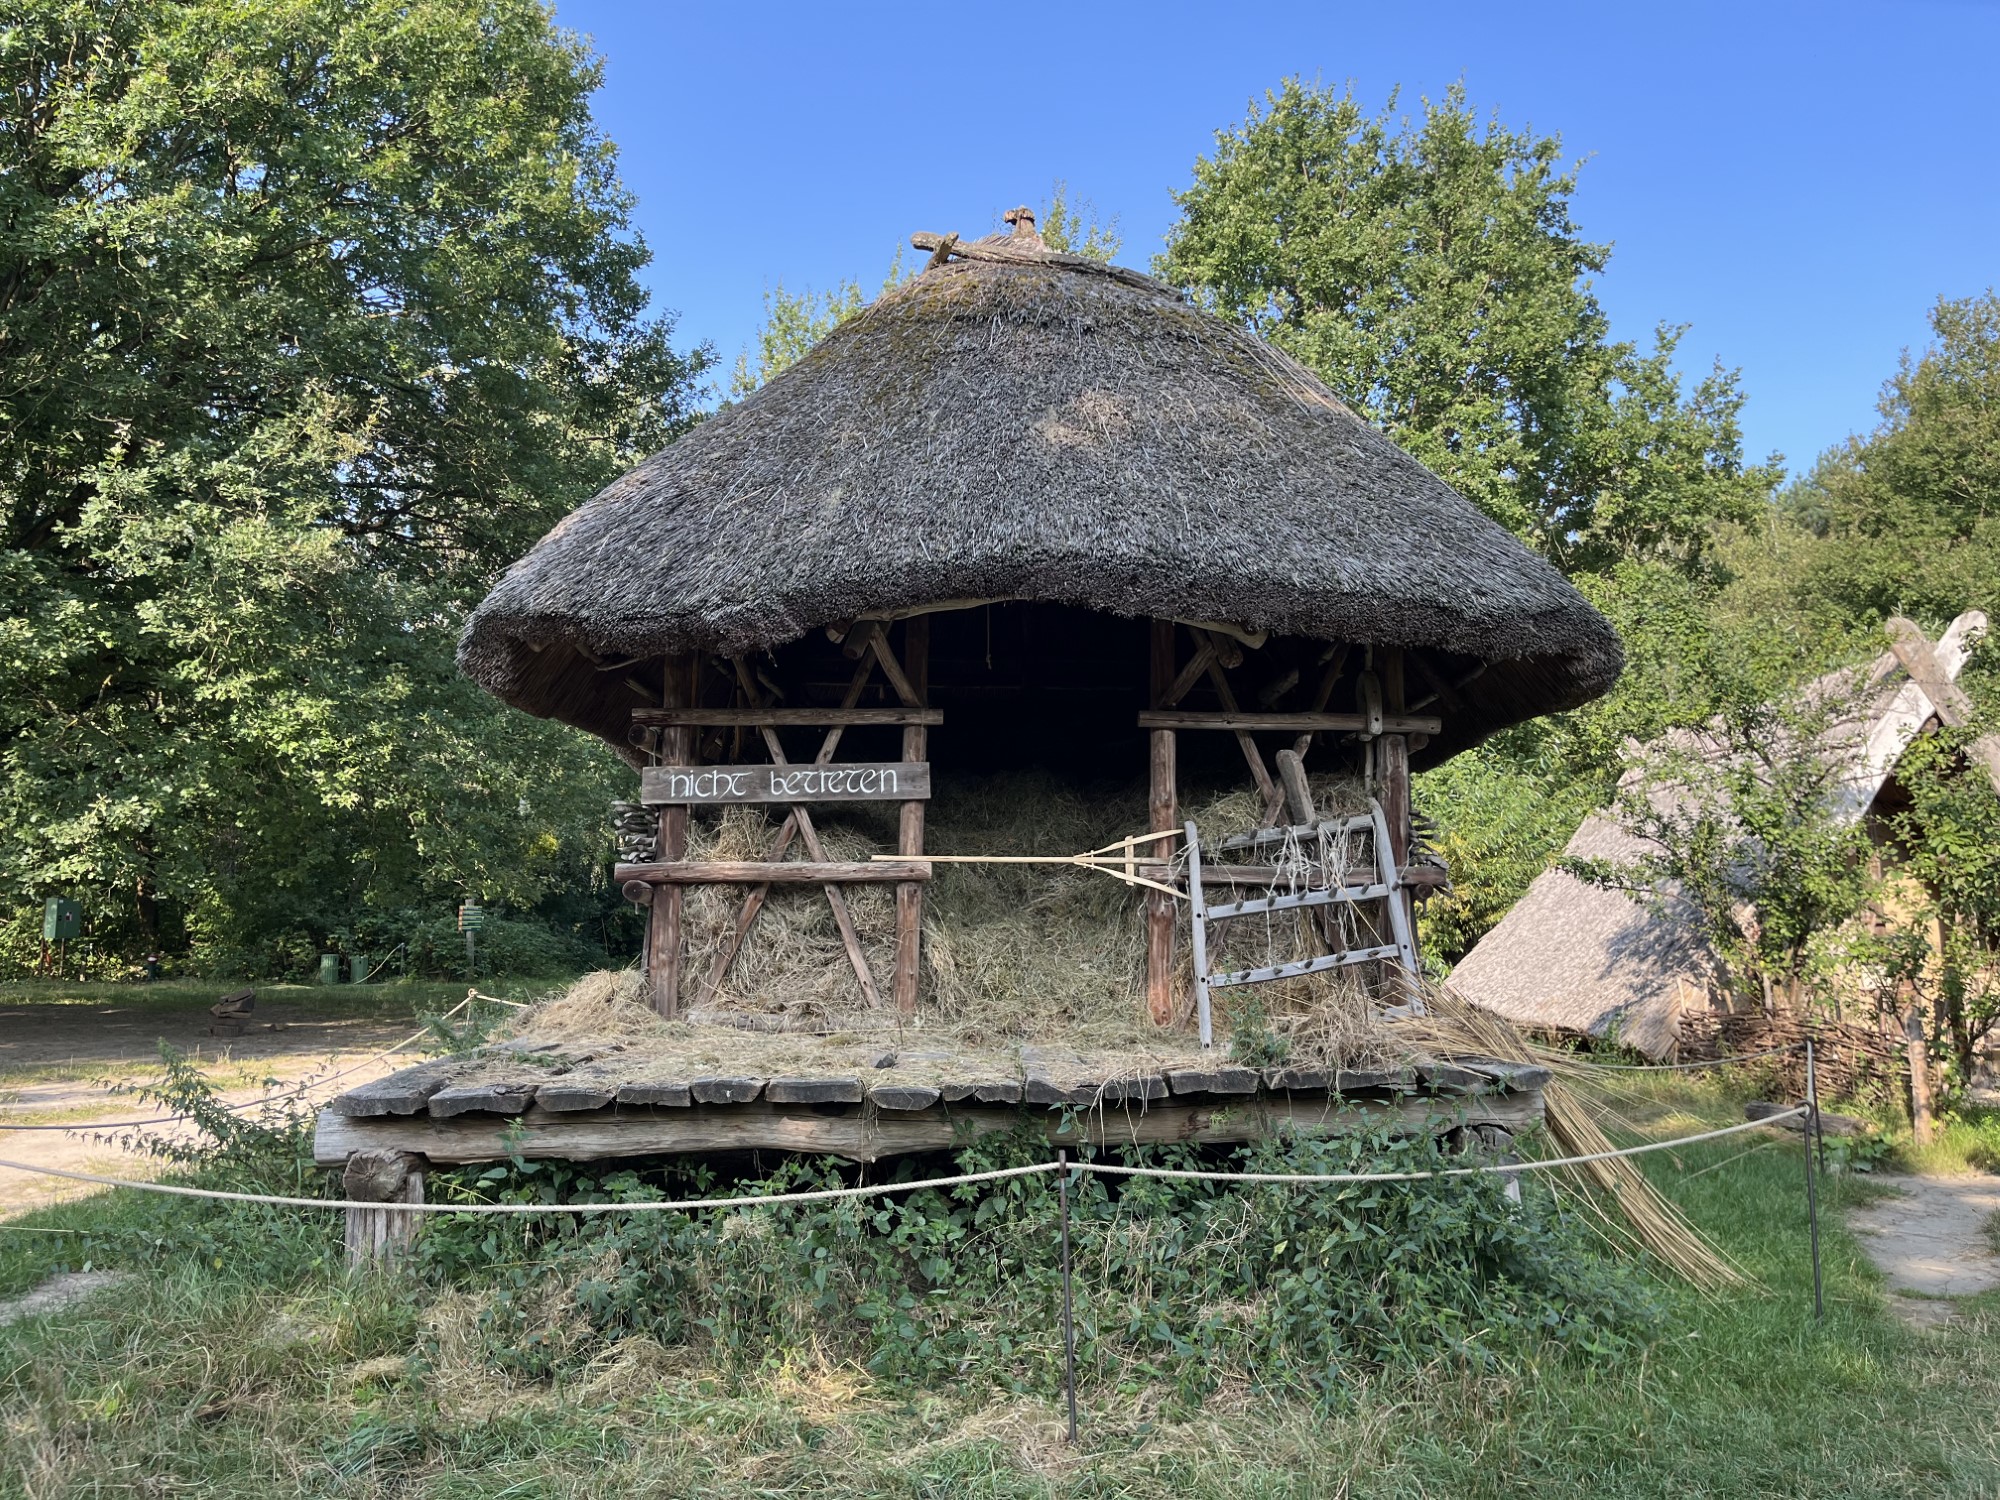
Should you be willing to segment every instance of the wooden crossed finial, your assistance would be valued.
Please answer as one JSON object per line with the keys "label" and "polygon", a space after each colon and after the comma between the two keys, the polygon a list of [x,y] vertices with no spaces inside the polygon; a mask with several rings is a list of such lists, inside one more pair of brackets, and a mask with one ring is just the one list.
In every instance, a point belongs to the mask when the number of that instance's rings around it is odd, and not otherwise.
{"label": "wooden crossed finial", "polygon": [[1036,225],[1036,215],[1032,209],[1024,205],[1007,212],[1003,217],[1003,221],[1012,226],[1012,240],[1025,241],[1037,245],[1042,241]]}

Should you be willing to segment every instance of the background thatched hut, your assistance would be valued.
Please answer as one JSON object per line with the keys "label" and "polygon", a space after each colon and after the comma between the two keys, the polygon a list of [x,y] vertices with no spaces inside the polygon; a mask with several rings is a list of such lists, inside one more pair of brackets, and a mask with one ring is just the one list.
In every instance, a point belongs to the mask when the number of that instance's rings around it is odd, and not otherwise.
{"label": "background thatched hut", "polygon": [[[1048,250],[1022,210],[1011,234],[968,243],[919,235],[930,265],[828,336],[792,368],[639,466],[569,517],[508,572],[466,626],[461,666],[511,705],[596,733],[635,765],[814,755],[824,741],[783,743],[780,729],[845,725],[841,756],[928,761],[938,774],[1034,765],[1082,780],[1148,776],[1150,828],[1175,828],[1181,775],[1248,766],[1273,817],[1280,799],[1264,759],[1280,744],[1375,777],[1407,844],[1407,765],[1435,762],[1516,721],[1587,701],[1615,680],[1622,656],[1612,628],[1555,571],[1340,402],[1300,365],[1145,275]],[[648,959],[657,1005],[679,1004],[680,884],[655,903]],[[901,881],[894,992],[905,1009],[916,1002],[920,880]],[[1172,904],[1153,900],[1148,994],[1160,1016],[1172,957]],[[924,854],[924,806],[906,803],[896,846],[911,859]],[[667,809],[656,859],[683,857],[687,812]]]}
{"label": "background thatched hut", "polygon": [[[1520,901],[1456,965],[1449,982],[1462,996],[1528,1029],[1615,1041],[1659,1060],[1675,1056],[1688,1017],[1727,1011],[1744,997],[1733,996],[1727,969],[1672,886],[1645,886],[1633,894],[1592,884],[1558,866],[1540,874]],[[1895,768],[1918,735],[1939,722],[1939,704],[1988,626],[1983,612],[1960,614],[1926,655],[1937,680],[1929,688],[1911,675],[1898,650],[1822,676],[1798,691],[1801,702],[1826,705],[1833,715],[1822,740],[1810,748],[1828,764],[1837,819],[1864,823],[1879,847],[1891,843],[1886,818],[1904,803]],[[1565,857],[1636,868],[1653,849],[1611,808],[1588,816],[1564,849]],[[1648,787],[1647,795],[1670,806],[1682,805],[1690,793],[1670,781]],[[1675,736],[1699,763],[1720,755],[1696,732]]]}

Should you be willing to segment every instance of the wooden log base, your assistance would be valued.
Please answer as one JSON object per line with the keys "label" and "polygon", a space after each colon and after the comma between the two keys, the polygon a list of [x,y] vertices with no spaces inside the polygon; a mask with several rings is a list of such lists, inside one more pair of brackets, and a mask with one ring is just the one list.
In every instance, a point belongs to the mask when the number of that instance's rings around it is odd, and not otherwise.
{"label": "wooden log base", "polygon": [[776,1150],[833,1155],[864,1163],[916,1152],[950,1149],[968,1139],[1029,1124],[1045,1133],[1051,1144],[1239,1143],[1287,1133],[1330,1134],[1364,1127],[1438,1133],[1489,1125],[1517,1133],[1542,1119],[1540,1093],[1505,1093],[1447,1098],[1352,1099],[1322,1091],[1232,1098],[1209,1104],[1178,1100],[1071,1110],[968,1103],[900,1112],[820,1105],[700,1105],[677,1109],[618,1108],[586,1113],[560,1113],[531,1108],[511,1122],[469,1115],[349,1117],[327,1109],[319,1118],[314,1157],[321,1166],[341,1167],[357,1152],[396,1151],[420,1154],[434,1165],[494,1161],[516,1153],[527,1159],[599,1160],[654,1155]]}

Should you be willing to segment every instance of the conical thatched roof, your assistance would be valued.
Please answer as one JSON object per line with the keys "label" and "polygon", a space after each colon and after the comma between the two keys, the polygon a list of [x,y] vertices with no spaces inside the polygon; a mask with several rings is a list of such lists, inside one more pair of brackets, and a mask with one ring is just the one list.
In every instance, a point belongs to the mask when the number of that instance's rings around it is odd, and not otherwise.
{"label": "conical thatched roof", "polygon": [[943,246],[925,271],[831,333],[790,369],[639,466],[563,521],[505,576],[468,622],[459,653],[464,670],[513,705],[583,726],[621,745],[636,692],[601,662],[699,650],[733,652],[784,645],[818,625],[957,600],[1046,600],[1119,615],[1223,621],[1279,635],[1432,648],[1489,663],[1430,750],[1433,759],[1510,723],[1592,699],[1617,677],[1622,653],[1614,631],[1551,567],[1346,407],[1300,364],[1143,275],[1046,250],[1026,215],[1013,236]]}

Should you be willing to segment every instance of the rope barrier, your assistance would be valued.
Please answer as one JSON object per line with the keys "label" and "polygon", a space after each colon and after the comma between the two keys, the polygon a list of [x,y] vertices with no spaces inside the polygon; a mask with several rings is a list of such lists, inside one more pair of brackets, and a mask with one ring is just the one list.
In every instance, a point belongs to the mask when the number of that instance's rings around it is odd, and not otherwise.
{"label": "rope barrier", "polygon": [[[726,1198],[592,1204],[494,1204],[390,1203],[253,1194],[139,1181],[0,1159],[0,1168],[93,1184],[191,1198],[323,1209],[388,1209],[427,1214],[593,1214],[611,1212],[693,1211],[859,1198],[1023,1177],[1063,1170],[1056,1161],[906,1182]],[[1666,1150],[1729,1136],[1810,1113],[1804,1105],[1787,1112],[1686,1137],[1578,1156],[1416,1172],[1306,1174],[1221,1172],[1126,1166],[1077,1161],[1066,1169],[1078,1173],[1187,1180],[1309,1184],[1415,1181],[1550,1169]]]}
{"label": "rope barrier", "polygon": [[1599,1063],[1580,1058],[1572,1059],[1585,1068],[1613,1071],[1689,1071],[1702,1068],[1732,1065],[1797,1051],[1807,1045],[1803,1040],[1747,1054],[1738,1054],[1683,1063],[1649,1064]]}
{"label": "rope barrier", "polygon": [[1517,1163],[1403,1173],[1338,1173],[1330,1174],[1230,1173],[1075,1162],[1073,1170],[1098,1174],[1190,1180],[1312,1184],[1412,1181],[1537,1170],[1580,1165],[1622,1157],[1634,1156],[1720,1138],[1807,1114],[1808,1108],[1801,1106],[1782,1113],[1686,1137],[1571,1157],[1523,1160]]}
{"label": "rope barrier", "polygon": [[37,1175],[174,1196],[303,1208],[394,1210],[432,1214],[592,1214],[614,1212],[695,1211],[857,1198],[1037,1175],[1060,1170],[1056,1161],[947,1177],[841,1188],[711,1199],[642,1201],[593,1204],[459,1204],[424,1202],[381,1202],[252,1194],[125,1179],[0,1159],[0,1167]]}

